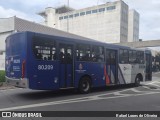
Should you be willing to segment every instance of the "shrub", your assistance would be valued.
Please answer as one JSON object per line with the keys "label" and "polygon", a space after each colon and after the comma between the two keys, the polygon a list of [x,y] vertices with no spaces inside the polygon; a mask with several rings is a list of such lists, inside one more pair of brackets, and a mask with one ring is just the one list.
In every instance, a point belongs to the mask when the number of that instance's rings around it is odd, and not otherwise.
{"label": "shrub", "polygon": [[1,70],[0,71],[0,82],[5,82],[5,71]]}

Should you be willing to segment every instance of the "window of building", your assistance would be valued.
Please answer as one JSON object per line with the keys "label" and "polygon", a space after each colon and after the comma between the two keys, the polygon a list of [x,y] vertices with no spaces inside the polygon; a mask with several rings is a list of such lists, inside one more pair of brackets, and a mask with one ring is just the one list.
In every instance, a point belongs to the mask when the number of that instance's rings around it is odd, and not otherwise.
{"label": "window of building", "polygon": [[91,14],[91,11],[86,11],[86,15],[89,14]]}
{"label": "window of building", "polygon": [[33,39],[33,52],[36,58],[36,59],[41,60],[56,60],[56,49],[55,42],[52,40],[47,38],[35,37]]}
{"label": "window of building", "polygon": [[73,18],[73,15],[69,15],[69,18]]}
{"label": "window of building", "polygon": [[59,17],[59,20],[62,20],[63,18],[64,17]]}
{"label": "window of building", "polygon": [[100,7],[99,12],[104,12],[105,10],[105,8],[101,8]]}
{"label": "window of building", "polygon": [[85,15],[85,12],[81,12],[80,15],[81,16]]}
{"label": "window of building", "polygon": [[97,13],[97,8],[96,10],[92,10],[92,13]]}
{"label": "window of building", "polygon": [[68,16],[64,16],[64,19],[68,19]]}
{"label": "window of building", "polygon": [[91,58],[93,59],[90,59],[94,62],[104,62],[104,48],[100,46],[92,46],[92,51]]}
{"label": "window of building", "polygon": [[107,10],[112,10],[116,9],[116,6],[111,6],[107,7]]}
{"label": "window of building", "polygon": [[79,13],[77,13],[73,16],[78,17],[79,15]]}
{"label": "window of building", "polygon": [[119,52],[120,63],[125,64],[127,64],[129,59],[129,55],[128,50],[123,49],[122,48]]}
{"label": "window of building", "polygon": [[90,45],[80,44],[79,43],[76,47],[76,56],[78,61],[90,61],[91,59],[91,49]]}

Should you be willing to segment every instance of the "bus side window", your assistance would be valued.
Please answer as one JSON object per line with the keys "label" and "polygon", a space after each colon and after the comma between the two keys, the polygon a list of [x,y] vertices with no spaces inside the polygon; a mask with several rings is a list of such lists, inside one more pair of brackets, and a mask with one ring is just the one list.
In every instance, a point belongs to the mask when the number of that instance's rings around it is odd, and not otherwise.
{"label": "bus side window", "polygon": [[136,51],[134,49],[132,56],[133,63],[137,63],[137,58]]}
{"label": "bus side window", "polygon": [[76,52],[76,57],[78,61],[90,61],[91,55],[91,50],[90,45],[88,45],[82,44],[84,45],[80,44],[76,46],[77,50],[76,49],[77,54]]}
{"label": "bus side window", "polygon": [[140,63],[144,64],[144,53],[145,52],[141,51],[141,53],[140,57],[141,55],[140,59]]}
{"label": "bus side window", "polygon": [[104,48],[99,46],[92,46],[92,54],[91,55],[92,59],[90,59],[94,62],[104,62]]}
{"label": "bus side window", "polygon": [[35,46],[34,51],[34,53],[37,59],[42,59],[42,55],[38,49],[36,49],[40,47],[39,46]]}
{"label": "bus side window", "polygon": [[72,63],[73,59],[72,61],[72,49],[68,47],[67,49],[66,58],[67,63]]}
{"label": "bus side window", "polygon": [[60,61],[64,62],[65,53],[65,49],[63,48],[60,49],[59,57]]}
{"label": "bus side window", "polygon": [[55,60],[55,58],[53,57],[56,50],[55,43],[53,40],[46,38],[41,37],[37,36],[39,37],[34,37],[33,40],[33,51],[36,59],[38,60],[42,60],[46,61],[51,60]]}
{"label": "bus side window", "polygon": [[110,64],[111,64],[115,65],[116,63],[116,55],[115,51],[113,51],[110,53],[111,61],[110,59]]}
{"label": "bus side window", "polygon": [[140,56],[141,58],[140,54],[141,56],[141,51],[137,51],[136,54],[137,52],[136,56],[137,54],[136,58],[136,62],[139,63],[140,63],[140,58],[141,60]]}
{"label": "bus side window", "polygon": [[129,50],[129,63],[133,63],[133,51],[131,50]]}
{"label": "bus side window", "polygon": [[142,51],[137,51],[137,63],[142,64],[144,63],[144,52]]}
{"label": "bus side window", "polygon": [[123,58],[123,50],[120,50],[119,53],[119,57],[120,63],[124,64],[122,63],[124,63]]}
{"label": "bus side window", "polygon": [[128,50],[120,49],[119,54],[120,58],[119,56],[120,60],[120,63],[125,64],[127,64],[129,61],[129,55]]}
{"label": "bus side window", "polygon": [[137,53],[138,52],[134,50],[130,50],[129,53],[129,62],[131,63],[135,63],[133,64],[138,63],[139,63],[139,58]]}

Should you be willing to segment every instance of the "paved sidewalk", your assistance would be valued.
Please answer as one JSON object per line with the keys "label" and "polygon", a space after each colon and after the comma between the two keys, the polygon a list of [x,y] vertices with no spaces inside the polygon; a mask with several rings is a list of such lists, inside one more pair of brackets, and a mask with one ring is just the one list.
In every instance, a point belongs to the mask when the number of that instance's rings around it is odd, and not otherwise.
{"label": "paved sidewalk", "polygon": [[15,89],[15,87],[7,84],[8,83],[2,82],[4,83],[0,83],[0,90],[13,89]]}

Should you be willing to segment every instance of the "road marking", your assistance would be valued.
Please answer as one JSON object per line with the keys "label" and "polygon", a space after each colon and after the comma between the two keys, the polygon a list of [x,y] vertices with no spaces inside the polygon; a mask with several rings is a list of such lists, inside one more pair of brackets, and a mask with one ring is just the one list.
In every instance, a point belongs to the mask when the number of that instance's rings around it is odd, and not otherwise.
{"label": "road marking", "polygon": [[138,93],[142,93],[147,91],[140,91],[134,88],[130,89],[134,92]]}
{"label": "road marking", "polygon": [[155,72],[157,73],[152,73],[155,75],[160,74],[160,72]]}
{"label": "road marking", "polygon": [[119,92],[114,92],[114,95],[123,95]]}
{"label": "road marking", "polygon": [[[108,99],[121,98],[135,96],[139,96],[152,94],[156,94],[160,93],[160,90],[159,92],[155,91],[157,92],[151,92],[136,94],[130,94],[118,96],[107,97],[107,93],[106,95],[105,93],[106,97],[99,97],[105,94],[96,95],[87,97],[85,97],[72,99],[57,101],[43,103],[33,104],[28,105],[20,106],[5,108],[1,108],[0,111],[8,111],[15,110],[24,109],[31,108],[40,107],[52,105],[67,104],[71,103],[84,102],[89,101],[102,100],[106,99],[106,100]],[[114,92],[113,93],[109,93],[109,94],[113,94]],[[121,91],[125,91],[127,90],[123,90]],[[121,92],[120,90],[119,92]]]}
{"label": "road marking", "polygon": [[[160,91],[160,88],[155,88],[157,89],[150,88],[154,86],[142,86],[142,87],[147,89],[156,91]],[[148,92],[147,90],[146,92]]]}
{"label": "road marking", "polygon": [[152,90],[149,86],[141,86],[147,89]]}
{"label": "road marking", "polygon": [[158,85],[154,83],[150,83],[149,85],[156,86],[156,87],[160,87],[160,85]]}

